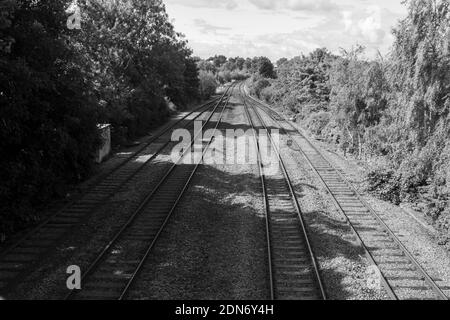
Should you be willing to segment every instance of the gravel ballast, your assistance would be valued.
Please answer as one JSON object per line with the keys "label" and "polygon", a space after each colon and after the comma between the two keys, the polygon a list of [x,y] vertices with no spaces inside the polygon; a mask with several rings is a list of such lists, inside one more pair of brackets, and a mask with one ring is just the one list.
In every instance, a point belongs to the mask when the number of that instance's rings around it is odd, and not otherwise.
{"label": "gravel ballast", "polygon": [[[230,300],[270,298],[266,230],[261,183],[258,166],[254,164],[202,164],[201,165],[145,263],[133,286],[127,299],[221,299]],[[371,266],[341,212],[337,210],[330,196],[299,150],[289,143],[287,136],[281,136],[281,154],[293,184],[319,266],[321,276],[329,299],[338,300],[379,300],[388,298],[383,288],[375,289],[369,285]],[[14,299],[61,299],[69,292],[66,288],[66,267],[75,264],[85,270],[159,180],[164,171],[160,165],[149,164],[121,191],[62,240],[54,252],[37,263],[9,298]],[[445,247],[437,245],[437,236],[421,217],[413,217],[401,208],[380,200],[363,192],[364,199],[378,212],[383,213],[383,218],[410,251],[443,289],[450,289],[450,257]],[[357,188],[363,184],[365,168],[355,161],[346,159],[334,151],[324,151],[328,159],[346,175]],[[231,100],[219,129],[249,129],[241,100],[235,95]],[[115,156],[101,167],[107,170],[120,162],[134,148]],[[172,145],[158,156],[158,164],[171,166],[172,161],[170,155]],[[142,161],[157,150],[163,141],[159,140],[145,151]],[[260,112],[268,126],[278,127],[268,116]],[[316,141],[324,149],[332,149],[323,142]],[[238,150],[234,150],[233,157],[238,156]],[[227,157],[231,157],[231,151],[227,149]]]}
{"label": "gravel ballast", "polygon": [[[265,224],[257,165],[224,165],[202,165],[194,178],[190,187],[168,224],[140,275],[130,299],[265,299],[269,298],[267,254],[265,235]],[[220,129],[238,127],[245,123],[242,106],[235,106],[236,101],[233,97],[229,103],[234,107],[228,110]]]}
{"label": "gravel ballast", "polygon": [[[89,215],[85,220],[62,239],[54,250],[35,265],[31,273],[24,277],[16,290],[9,295],[8,299],[62,299],[68,292],[66,285],[67,276],[66,271],[68,266],[75,265],[79,266],[83,272],[112,237],[127,220],[132,212],[137,208],[148,192],[154,188],[164,172],[163,167],[170,167],[172,160],[170,156],[171,146],[167,146],[155,160],[145,164],[142,170],[106,203],[95,212]],[[160,148],[165,140],[170,139],[170,132],[144,150],[134,164],[136,168],[142,166],[145,161]],[[204,120],[208,116],[207,112],[199,118]],[[153,165],[157,161],[159,165]]]}
{"label": "gravel ballast", "polygon": [[[326,190],[317,176],[312,170],[303,156],[294,145],[288,146],[288,139],[287,135],[281,135],[280,144],[280,152],[289,175],[294,185],[297,196],[308,230],[313,249],[319,264],[328,299],[335,300],[378,300],[387,298],[383,289],[375,290],[368,287],[370,265],[350,228],[331,200]],[[277,127],[276,123],[264,113],[260,112],[267,126]]]}
{"label": "gravel ballast", "polygon": [[[315,140],[310,138],[321,150],[332,164],[339,169],[362,195],[364,200],[379,214],[381,215],[383,220],[400,240],[426,271],[437,283],[447,296],[450,296],[450,254],[446,247],[438,244],[438,240],[440,236],[438,231],[433,230],[427,219],[419,214],[379,199],[365,191],[365,180],[367,168],[365,163],[351,158],[346,158],[333,146],[325,142]],[[294,124],[300,129],[303,134],[308,135],[298,124]]]}

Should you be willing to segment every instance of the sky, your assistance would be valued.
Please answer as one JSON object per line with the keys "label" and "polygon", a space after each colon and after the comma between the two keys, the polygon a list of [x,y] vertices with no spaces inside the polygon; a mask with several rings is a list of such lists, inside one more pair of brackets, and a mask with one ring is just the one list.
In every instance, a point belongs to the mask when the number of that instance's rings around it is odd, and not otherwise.
{"label": "sky", "polygon": [[196,56],[204,58],[220,54],[230,57],[239,56],[243,57],[266,56],[275,61],[282,57],[291,58],[302,53],[306,54],[319,47],[325,47],[334,53],[339,53],[340,48],[348,49],[357,44],[365,45],[367,56],[375,56],[379,50],[382,54],[387,53],[393,42],[392,29],[406,14],[406,8],[400,0],[208,0],[164,0],[168,14],[177,31],[184,34]]}

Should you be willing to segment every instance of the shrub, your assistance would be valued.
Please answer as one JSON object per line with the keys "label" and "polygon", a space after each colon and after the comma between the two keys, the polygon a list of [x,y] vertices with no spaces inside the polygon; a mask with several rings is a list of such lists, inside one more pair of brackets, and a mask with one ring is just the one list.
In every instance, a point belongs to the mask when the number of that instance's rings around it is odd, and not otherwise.
{"label": "shrub", "polygon": [[226,83],[231,82],[232,78],[232,73],[228,70],[223,70],[225,71],[220,71],[218,74],[218,79],[221,84],[225,84]]}
{"label": "shrub", "polygon": [[306,127],[314,134],[318,136],[322,135],[322,133],[325,128],[329,123],[331,118],[331,114],[328,112],[322,112],[318,113],[312,113],[306,121]]}
{"label": "shrub", "polygon": [[213,73],[201,70],[199,75],[200,81],[200,92],[201,96],[205,99],[207,99],[213,95],[215,94],[217,87],[218,86]]}
{"label": "shrub", "polygon": [[126,119],[124,123],[128,129],[128,136],[133,138],[147,134],[149,129],[158,125],[166,121],[169,115],[169,110],[166,102],[163,98],[155,96],[143,90],[136,90],[131,96],[128,105],[130,114],[133,116]]}
{"label": "shrub", "polygon": [[268,86],[261,90],[260,97],[266,102],[271,102],[273,98],[274,94],[274,88],[272,86]]}
{"label": "shrub", "polygon": [[246,80],[249,76],[248,74],[238,71],[234,71],[232,72],[231,73],[231,78],[232,80],[241,81]]}
{"label": "shrub", "polygon": [[251,94],[255,95],[256,97],[261,98],[261,91],[265,88],[269,87],[270,85],[270,81],[264,78],[260,78],[255,81],[254,82],[251,87]]}
{"label": "shrub", "polygon": [[399,205],[401,198],[401,183],[399,177],[394,170],[381,167],[383,168],[372,169],[368,174],[368,190],[375,193],[383,200],[392,202]]}

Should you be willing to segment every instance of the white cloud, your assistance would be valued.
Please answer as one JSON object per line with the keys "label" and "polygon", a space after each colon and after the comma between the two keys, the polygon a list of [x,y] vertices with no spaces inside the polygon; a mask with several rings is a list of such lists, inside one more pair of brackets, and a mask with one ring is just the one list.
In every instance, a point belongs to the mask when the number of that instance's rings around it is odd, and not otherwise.
{"label": "white cloud", "polygon": [[250,2],[260,9],[275,9],[277,6],[277,2],[273,0],[250,0]]}
{"label": "white cloud", "polygon": [[235,9],[238,5],[236,1],[234,0],[166,0],[165,3],[168,4],[176,4],[185,6],[189,7],[202,8],[226,8],[227,10],[231,10]]}
{"label": "white cloud", "polygon": [[313,12],[317,12],[332,11],[337,9],[338,5],[330,0],[249,0],[253,5],[260,9],[271,10],[281,10],[285,9],[297,11]]}
{"label": "white cloud", "polygon": [[372,6],[367,9],[368,15],[366,18],[362,19],[358,22],[358,26],[361,31],[362,35],[369,41],[373,43],[379,43],[384,38],[385,32],[382,27],[381,20],[381,8],[377,6]]}
{"label": "white cloud", "polygon": [[223,0],[166,0],[166,6],[170,17],[173,18],[176,30],[184,33],[195,54],[205,58],[217,54],[223,54],[229,56],[259,56],[264,55],[274,59],[293,56],[311,51],[318,47],[325,47],[336,53],[341,47],[348,48],[358,43],[367,47],[369,54],[373,54],[378,50],[386,52],[393,40],[390,32],[397,20],[405,15],[406,9],[400,4],[402,0],[264,0]]}
{"label": "white cloud", "polygon": [[212,34],[216,35],[227,31],[231,29],[230,28],[217,26],[211,24],[207,22],[203,19],[196,19],[192,22],[194,22],[194,26],[198,28],[202,33],[208,34]]}
{"label": "white cloud", "polygon": [[336,10],[339,8],[338,5],[330,0],[315,0],[317,1],[311,0],[288,0],[287,2],[287,6],[289,9],[302,11],[317,12],[331,12]]}
{"label": "white cloud", "polygon": [[344,30],[352,36],[360,41],[370,45],[378,45],[380,47],[388,33],[387,26],[384,26],[382,22],[382,9],[376,5],[368,6],[363,12],[342,11],[342,21],[344,25]]}
{"label": "white cloud", "polygon": [[352,16],[352,12],[350,11],[343,11],[342,13],[343,17],[343,21],[345,29],[346,32],[351,31],[352,25],[353,25]]}

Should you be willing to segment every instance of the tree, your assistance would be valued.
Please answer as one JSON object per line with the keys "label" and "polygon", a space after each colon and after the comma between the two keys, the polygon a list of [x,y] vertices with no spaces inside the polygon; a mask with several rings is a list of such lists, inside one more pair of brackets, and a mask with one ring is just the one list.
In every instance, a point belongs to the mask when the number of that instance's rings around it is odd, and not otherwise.
{"label": "tree", "polygon": [[227,57],[226,57],[223,55],[216,55],[216,56],[209,58],[208,61],[212,61],[212,62],[216,68],[219,68],[223,66],[227,61]]}
{"label": "tree", "polygon": [[204,71],[209,72],[215,75],[217,80],[222,84],[227,83],[233,80],[238,80],[238,81],[246,79],[249,77],[248,70],[244,69],[245,59],[239,57],[226,59],[224,56],[216,56],[205,60],[200,60],[198,63],[199,69]]}
{"label": "tree", "polygon": [[420,1],[416,0],[409,0],[408,5],[408,15],[393,32],[396,38],[392,60],[392,75],[396,84],[396,89],[401,91],[402,103],[408,106],[406,110],[402,109],[397,120],[412,128],[417,143],[424,144],[433,132],[441,117],[449,113],[450,105],[450,97],[448,93],[450,78],[449,46],[450,30],[450,2],[445,0]]}
{"label": "tree", "polygon": [[65,11],[72,0],[43,0],[25,1],[1,0],[0,7],[0,148],[2,156],[0,160],[0,177],[2,184],[0,191],[0,234],[36,218],[36,208],[55,195],[65,196],[65,186],[88,177],[93,164],[93,154],[100,141],[96,125],[100,122],[113,123],[113,142],[146,133],[152,126],[161,124],[169,114],[166,98],[180,105],[198,97],[198,81],[196,62],[182,35],[174,30],[161,0],[123,0],[119,1],[99,0],[78,0],[82,21],[81,30],[69,30],[67,26],[68,15]]}
{"label": "tree", "polygon": [[188,59],[186,62],[186,68],[184,73],[185,85],[185,92],[188,97],[193,98],[197,98],[199,95],[200,83],[199,74],[199,70],[196,61],[193,59]]}
{"label": "tree", "polygon": [[246,58],[244,64],[244,69],[245,69],[249,72],[253,71],[252,70],[252,59],[250,58]]}
{"label": "tree", "polygon": [[214,74],[210,72],[205,71],[201,70],[199,75],[200,81],[200,93],[203,98],[207,99],[214,94],[215,94],[217,86],[217,82],[216,82]]}
{"label": "tree", "polygon": [[276,62],[277,66],[278,67],[282,66],[284,63],[288,62],[288,59],[286,58],[281,58]]}
{"label": "tree", "polygon": [[199,69],[207,72],[216,73],[217,69],[214,64],[210,61],[206,60],[200,60],[197,64]]}
{"label": "tree", "polygon": [[245,59],[240,57],[237,57],[236,60],[236,65],[238,69],[242,71],[244,67],[245,61]]}
{"label": "tree", "polygon": [[267,78],[275,78],[276,76],[275,72],[274,71],[274,67],[272,63],[269,59],[265,57],[261,57],[258,61],[258,71],[261,76]]}
{"label": "tree", "polygon": [[219,72],[217,76],[218,79],[221,84],[227,83],[232,81],[232,75],[230,71],[225,69],[225,70]]}
{"label": "tree", "polygon": [[0,55],[0,150],[2,156],[0,160],[0,177],[2,184],[0,191],[0,235],[14,230],[20,226],[36,219],[36,208],[55,194],[64,197],[65,183],[79,180],[88,175],[92,166],[92,155],[99,140],[96,125],[97,114],[93,97],[90,87],[89,75],[84,72],[84,59],[70,40],[72,32],[66,28],[67,17],[65,13],[67,1],[56,0],[52,1],[3,1],[0,7],[0,37],[2,48]]}

